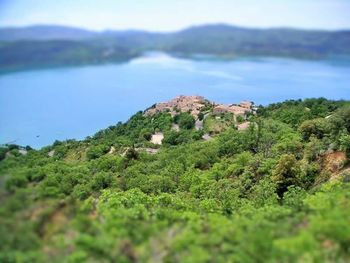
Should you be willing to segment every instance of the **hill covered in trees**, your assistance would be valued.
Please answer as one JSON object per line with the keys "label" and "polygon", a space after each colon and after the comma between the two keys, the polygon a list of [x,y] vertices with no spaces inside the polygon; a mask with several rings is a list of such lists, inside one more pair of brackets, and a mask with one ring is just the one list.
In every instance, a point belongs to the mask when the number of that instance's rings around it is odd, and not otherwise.
{"label": "hill covered in trees", "polygon": [[157,33],[141,31],[109,31],[97,32],[74,28],[58,26],[37,26],[22,28],[0,28],[0,69],[5,70],[38,67],[75,65],[125,61],[148,51],[160,51],[179,56],[195,57],[199,55],[212,56],[228,59],[247,56],[267,56],[288,57],[310,59],[349,58],[350,52],[350,31],[320,31],[289,29],[282,28],[278,29],[251,29],[219,24],[199,26],[172,33]]}
{"label": "hill covered in trees", "polygon": [[[149,115],[139,111],[125,123],[119,123],[81,141],[72,140],[60,141],[38,150],[11,145],[0,147],[0,262],[346,262],[350,261],[350,166],[350,104],[346,101],[333,101],[321,99],[294,100],[258,107],[255,112],[237,118],[229,112],[215,113],[212,104],[205,101],[197,116],[174,108],[175,114],[165,110]],[[165,136],[161,145],[152,143],[152,135],[160,132]],[[196,118],[203,120],[202,129],[196,126]],[[240,124],[250,122],[244,129],[236,129]]]}

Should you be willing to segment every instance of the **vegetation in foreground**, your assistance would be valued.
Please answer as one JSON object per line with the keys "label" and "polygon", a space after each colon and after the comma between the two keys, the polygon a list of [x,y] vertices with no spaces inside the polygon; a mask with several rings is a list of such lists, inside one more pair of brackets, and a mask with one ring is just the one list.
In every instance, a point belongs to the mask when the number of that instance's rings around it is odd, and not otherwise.
{"label": "vegetation in foreground", "polygon": [[[119,123],[81,141],[67,140],[39,150],[23,149],[13,145],[1,148],[0,175],[1,198],[0,217],[0,262],[350,262],[350,169],[349,165],[350,147],[350,106],[348,102],[322,99],[310,99],[302,101],[288,101],[259,108],[257,115],[248,117],[252,124],[245,131],[238,131],[230,117],[208,118],[203,131],[195,131],[192,120],[183,113],[180,132],[172,130],[173,118],[166,112],[147,118],[140,111],[126,123]],[[165,134],[162,146],[154,145],[149,141],[153,133],[160,131]],[[202,134],[211,130],[212,140],[203,141]],[[160,149],[157,153],[151,154],[144,150],[149,148]]]}

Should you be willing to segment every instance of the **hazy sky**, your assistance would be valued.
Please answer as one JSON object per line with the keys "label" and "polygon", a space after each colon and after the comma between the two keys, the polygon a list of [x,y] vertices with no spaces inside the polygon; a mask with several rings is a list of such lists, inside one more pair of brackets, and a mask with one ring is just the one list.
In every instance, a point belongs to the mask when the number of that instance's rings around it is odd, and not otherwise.
{"label": "hazy sky", "polygon": [[19,26],[35,24],[55,24],[75,26],[99,30],[104,29],[128,29],[132,28],[159,31],[170,31],[180,29],[188,26],[209,23],[225,23],[251,27],[288,27],[330,29],[339,29],[350,28],[350,0],[0,0],[0,26]]}

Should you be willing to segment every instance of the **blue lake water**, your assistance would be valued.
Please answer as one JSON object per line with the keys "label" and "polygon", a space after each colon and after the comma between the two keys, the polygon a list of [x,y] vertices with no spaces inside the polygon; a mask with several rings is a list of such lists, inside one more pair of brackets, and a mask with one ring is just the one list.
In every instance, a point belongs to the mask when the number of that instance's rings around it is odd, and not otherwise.
{"label": "blue lake water", "polygon": [[288,59],[266,58],[229,61],[204,61],[180,59],[161,54],[150,54],[123,64],[106,65],[27,71],[0,75],[0,143],[14,143],[39,147],[50,144],[56,139],[62,140],[72,138],[81,139],[120,121],[125,121],[133,114],[157,102],[164,101],[178,95],[201,95],[218,102],[231,103],[243,100],[251,100],[258,104],[266,104],[283,100],[323,96],[330,99],[350,99],[350,63],[346,65],[333,62],[308,61]]}

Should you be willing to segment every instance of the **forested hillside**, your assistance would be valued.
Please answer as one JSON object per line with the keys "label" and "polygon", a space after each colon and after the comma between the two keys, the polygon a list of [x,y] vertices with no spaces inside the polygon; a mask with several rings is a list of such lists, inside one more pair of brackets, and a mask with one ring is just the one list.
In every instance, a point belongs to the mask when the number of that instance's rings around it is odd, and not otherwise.
{"label": "forested hillside", "polygon": [[325,59],[344,58],[348,60],[350,55],[350,31],[320,31],[289,29],[282,28],[278,29],[251,29],[219,24],[220,25],[207,25],[189,28],[181,31],[169,33],[157,33],[141,31],[110,31],[96,32],[75,28],[56,26],[37,26],[21,28],[0,28],[0,70],[14,70],[38,67],[74,65],[125,61],[148,51],[160,51],[179,56],[195,57],[199,55],[213,56],[218,58],[233,59],[238,57],[261,56],[287,57],[307,59]]}
{"label": "forested hillside", "polygon": [[74,66],[90,64],[94,64],[112,62],[122,62],[127,61],[139,55],[139,54],[124,46],[121,46],[117,44],[113,45],[90,42],[83,42],[68,40],[50,40],[48,41],[28,41],[6,42],[0,45],[0,70],[12,70],[36,68],[60,66]]}
{"label": "forested hillside", "polygon": [[[180,113],[173,117],[166,111],[150,116],[138,112],[125,123],[119,123],[81,141],[72,140],[60,141],[39,150],[11,145],[0,147],[0,262],[226,262],[350,262],[350,104],[346,101],[333,101],[321,99],[293,100],[258,108],[256,114],[249,114],[245,120],[228,113],[214,115],[209,103],[198,115],[204,122],[203,129],[196,129],[195,118],[189,113]],[[151,139],[156,132],[164,134],[163,144],[152,144]],[[238,130],[240,123],[251,123],[247,128]]]}

